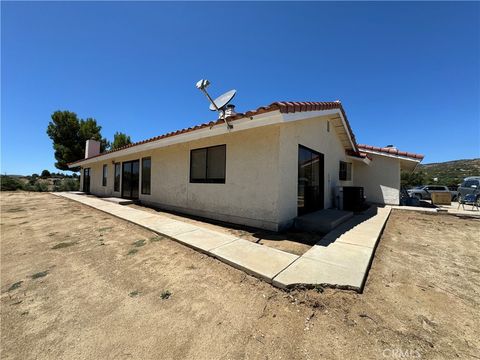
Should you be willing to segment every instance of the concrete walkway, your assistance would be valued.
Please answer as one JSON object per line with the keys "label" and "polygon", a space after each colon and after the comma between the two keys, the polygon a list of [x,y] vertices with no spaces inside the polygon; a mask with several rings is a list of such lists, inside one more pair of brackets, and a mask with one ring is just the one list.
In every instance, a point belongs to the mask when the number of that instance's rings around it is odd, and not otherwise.
{"label": "concrete walkway", "polygon": [[214,257],[230,265],[262,279],[280,288],[286,288],[296,285],[315,285],[319,284],[362,290],[377,242],[390,213],[390,208],[373,209],[377,214],[368,213],[364,215],[356,216],[331,232],[301,257],[282,251],[248,241],[229,235],[170,218],[159,214],[154,214],[113,203],[95,197],[66,192],[52,194],[76,201],[133,223]]}
{"label": "concrete walkway", "polygon": [[363,289],[376,246],[391,211],[390,207],[380,208],[371,207],[365,214],[355,216],[329,233],[319,242],[274,278],[273,284],[278,287],[286,288],[299,284],[314,284],[333,285],[337,287],[353,289],[359,291]]}

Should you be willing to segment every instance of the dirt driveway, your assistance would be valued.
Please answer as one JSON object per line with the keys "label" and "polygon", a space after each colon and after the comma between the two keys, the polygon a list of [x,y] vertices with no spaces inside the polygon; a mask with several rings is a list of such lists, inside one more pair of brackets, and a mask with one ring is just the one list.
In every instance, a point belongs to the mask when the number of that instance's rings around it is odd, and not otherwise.
{"label": "dirt driveway", "polygon": [[480,358],[478,330],[480,326],[479,303],[480,281],[480,220],[444,215],[394,211],[383,235],[363,294],[331,289],[284,292],[200,253],[94,209],[49,194],[29,193],[1,193],[1,359],[356,359],[398,359],[402,357],[431,359]]}

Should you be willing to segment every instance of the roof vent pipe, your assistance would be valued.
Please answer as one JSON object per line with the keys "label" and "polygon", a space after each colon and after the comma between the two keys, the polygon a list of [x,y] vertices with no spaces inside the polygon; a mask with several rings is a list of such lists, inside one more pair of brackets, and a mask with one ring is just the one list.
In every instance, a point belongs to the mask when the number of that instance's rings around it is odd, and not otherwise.
{"label": "roof vent pipe", "polygon": [[228,117],[236,115],[235,109],[235,105],[231,104],[229,104],[226,106],[225,113],[225,117]]}

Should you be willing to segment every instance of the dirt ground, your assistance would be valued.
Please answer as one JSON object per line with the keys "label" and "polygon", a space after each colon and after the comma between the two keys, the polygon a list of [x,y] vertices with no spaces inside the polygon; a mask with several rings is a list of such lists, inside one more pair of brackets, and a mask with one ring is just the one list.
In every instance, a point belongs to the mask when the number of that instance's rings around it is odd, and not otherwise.
{"label": "dirt ground", "polygon": [[41,193],[1,193],[1,359],[383,359],[416,358],[429,359],[480,358],[478,330],[480,326],[479,304],[480,278],[480,220],[444,215],[394,211],[390,217],[376,253],[363,294],[333,289],[282,291],[214,259],[143,229],[72,201]]}
{"label": "dirt ground", "polygon": [[190,223],[217,231],[232,235],[236,237],[297,255],[302,255],[323,238],[325,234],[317,233],[308,233],[292,230],[285,231],[280,233],[254,228],[227,223],[219,221],[204,219],[193,216],[184,216],[180,214],[176,214],[137,204],[127,205],[133,208],[152,213],[159,214],[178,220]]}

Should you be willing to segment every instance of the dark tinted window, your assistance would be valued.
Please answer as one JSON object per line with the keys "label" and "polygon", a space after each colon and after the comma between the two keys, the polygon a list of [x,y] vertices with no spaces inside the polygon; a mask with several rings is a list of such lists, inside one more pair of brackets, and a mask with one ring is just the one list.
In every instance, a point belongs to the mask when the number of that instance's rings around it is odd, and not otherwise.
{"label": "dark tinted window", "polygon": [[151,192],[151,159],[152,158],[148,157],[146,158],[142,158],[142,186],[141,190],[142,194],[150,194]]}
{"label": "dark tinted window", "polygon": [[339,176],[339,180],[346,181],[350,181],[351,179],[351,167],[352,165],[353,164],[342,161],[340,161]]}
{"label": "dark tinted window", "polygon": [[473,186],[471,185],[476,185],[478,188],[479,182],[480,181],[474,180],[467,180],[467,182],[466,180],[462,186],[463,187],[469,188]]}
{"label": "dark tinted window", "polygon": [[102,186],[106,186],[107,184],[107,176],[108,168],[106,164],[104,165],[103,166],[103,171],[102,182]]}
{"label": "dark tinted window", "polygon": [[120,184],[121,168],[121,164],[119,163],[115,163],[114,183],[114,191],[116,191],[116,192],[120,191]]}
{"label": "dark tinted window", "polygon": [[225,183],[226,153],[226,145],[222,145],[211,147],[191,150],[190,175],[190,182],[197,183]]}

